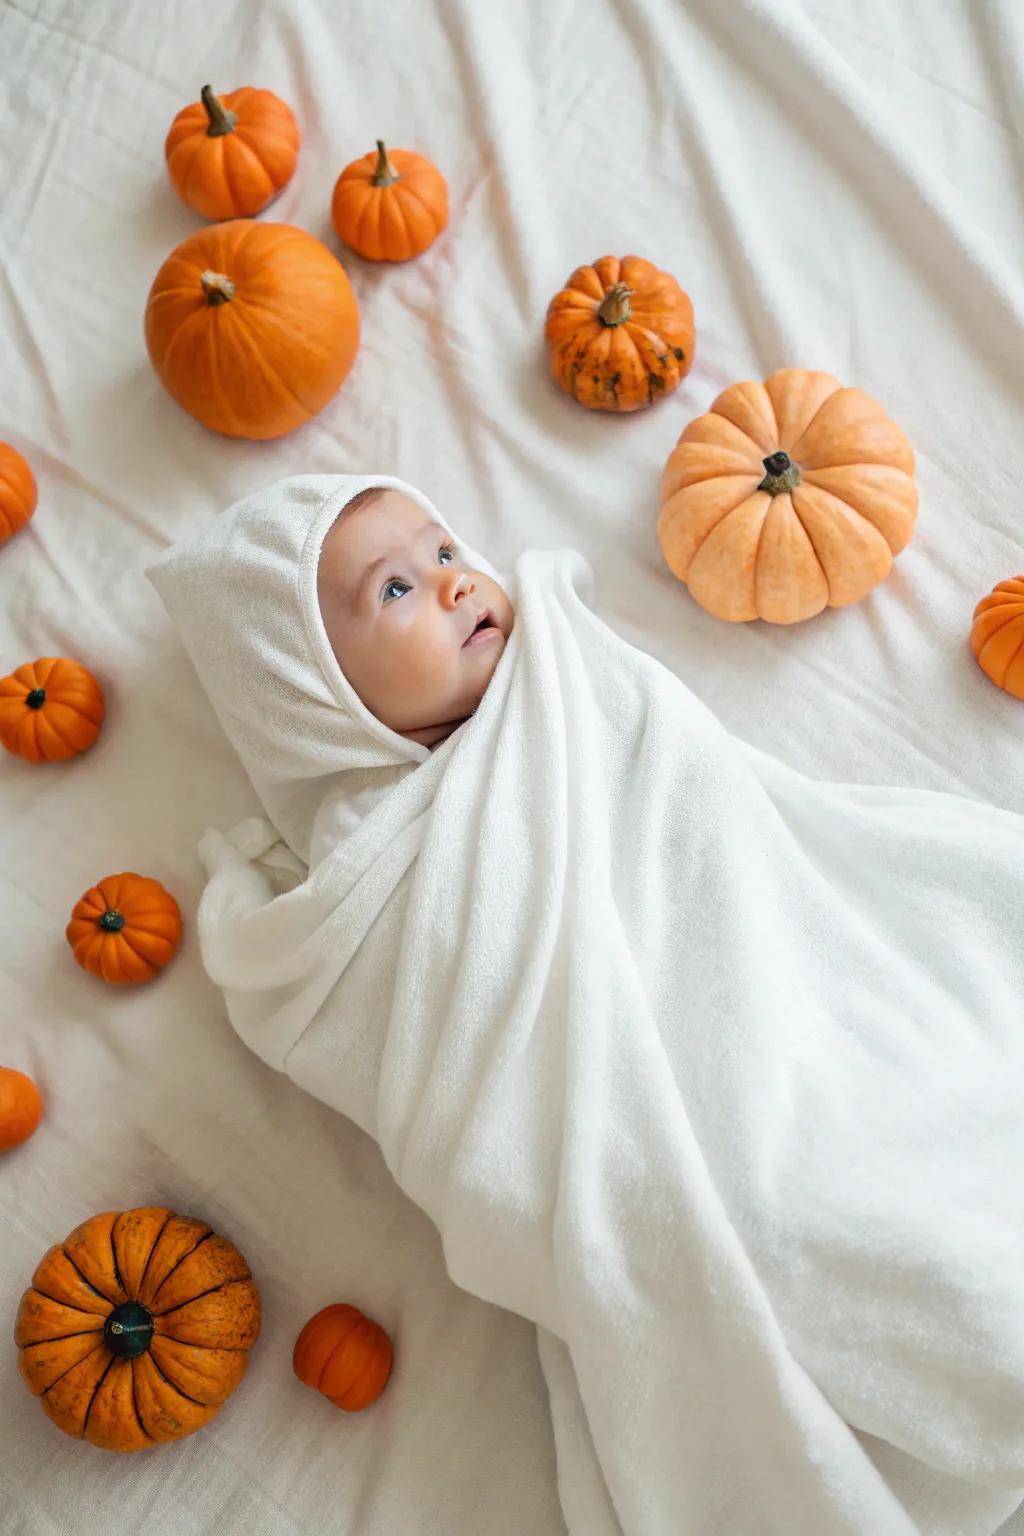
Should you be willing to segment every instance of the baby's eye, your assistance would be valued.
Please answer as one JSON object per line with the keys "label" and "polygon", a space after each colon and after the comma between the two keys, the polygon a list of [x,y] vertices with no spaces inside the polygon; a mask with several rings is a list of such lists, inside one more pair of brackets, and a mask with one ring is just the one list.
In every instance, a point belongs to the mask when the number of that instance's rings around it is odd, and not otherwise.
{"label": "baby's eye", "polygon": [[411,585],[398,578],[389,581],[383,588],[381,594],[382,603],[389,603],[404,595],[411,589]]}
{"label": "baby's eye", "polygon": [[439,562],[443,565],[452,563],[455,558],[455,551],[454,547],[449,541],[440,546],[438,553]]}

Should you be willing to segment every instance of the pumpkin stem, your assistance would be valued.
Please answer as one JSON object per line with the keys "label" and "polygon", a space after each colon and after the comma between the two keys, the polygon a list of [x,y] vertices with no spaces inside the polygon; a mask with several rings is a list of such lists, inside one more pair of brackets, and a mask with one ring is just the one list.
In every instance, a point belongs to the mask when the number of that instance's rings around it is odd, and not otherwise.
{"label": "pumpkin stem", "polygon": [[384,141],[377,139],[376,144],[378,155],[377,161],[372,180],[374,186],[388,186],[399,180],[399,174],[390,161]]}
{"label": "pumpkin stem", "polygon": [[108,1316],[104,1326],[104,1342],[112,1354],[121,1359],[132,1359],[144,1353],[148,1347],[154,1330],[152,1314],[141,1303],[130,1301],[117,1306]]}
{"label": "pumpkin stem", "polygon": [[757,488],[773,496],[790,491],[801,482],[800,467],[794,463],[786,452],[780,450],[766,457],[762,461],[767,474]]}
{"label": "pumpkin stem", "polygon": [[25,702],[30,709],[36,710],[41,709],[46,700],[46,693],[44,689],[40,688],[35,688],[26,695]]}
{"label": "pumpkin stem", "polygon": [[114,909],[107,909],[99,919],[98,925],[104,932],[115,933],[120,932],[125,926],[126,919],[122,913]]}
{"label": "pumpkin stem", "polygon": [[200,281],[207,304],[212,308],[227,303],[235,296],[235,284],[230,278],[223,274],[207,270],[200,274]]}
{"label": "pumpkin stem", "polygon": [[608,290],[597,310],[597,317],[604,324],[610,327],[618,325],[628,320],[631,315],[630,297],[635,293],[624,282],[618,282]]}
{"label": "pumpkin stem", "polygon": [[225,108],[208,83],[201,88],[201,100],[208,116],[207,136],[214,137],[226,135],[233,131],[237,123],[237,114]]}

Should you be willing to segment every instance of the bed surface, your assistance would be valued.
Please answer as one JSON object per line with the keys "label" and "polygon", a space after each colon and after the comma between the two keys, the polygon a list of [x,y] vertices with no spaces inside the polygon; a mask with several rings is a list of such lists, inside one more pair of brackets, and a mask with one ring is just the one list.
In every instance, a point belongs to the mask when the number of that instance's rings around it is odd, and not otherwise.
{"label": "bed surface", "polygon": [[[1001,694],[976,669],[966,642],[973,605],[997,581],[1023,570],[1024,240],[1024,17],[1014,5],[822,0],[598,0],[492,7],[461,0],[202,4],[178,0],[159,23],[142,1],[7,0],[0,8],[0,434],[28,456],[41,488],[38,515],[0,554],[0,675],[41,654],[75,654],[103,679],[110,707],[99,745],[77,763],[44,769],[0,762],[0,1060],[33,1073],[48,1100],[40,1133],[0,1163],[0,1308],[8,1338],[18,1298],[43,1250],[94,1211],[160,1202],[205,1217],[246,1252],[265,1296],[265,1329],[244,1385],[211,1429],[175,1447],[126,1460],[63,1439],[19,1386],[8,1342],[0,1401],[0,1532],[7,1536],[147,1530],[203,1536],[433,1533],[552,1536],[562,1532],[547,1404],[532,1328],[454,1289],[431,1225],[395,1188],[375,1147],[356,1129],[258,1063],[231,1032],[195,947],[199,833],[251,814],[256,804],[141,569],[245,492],[292,472],[379,471],[413,480],[501,567],[526,544],[579,546],[594,566],[601,614],[672,667],[734,731],[814,776],[949,789],[1024,812],[1024,705]],[[425,258],[382,270],[342,252],[363,312],[363,347],[341,394],[313,424],[276,444],[242,444],[206,434],[160,390],[144,353],[141,312],[156,267],[198,225],[165,178],[161,145],[173,115],[205,82],[268,86],[294,105],[305,136],[296,178],[264,217],[304,226],[338,250],[327,216],[336,173],[377,138],[430,153],[450,179],[451,227]],[[824,368],[878,396],[917,446],[921,497],[919,531],[888,582],[861,604],[790,629],[717,624],[663,568],[654,535],[659,471],[679,432],[727,383],[788,365]],[[578,263],[633,251],[672,271],[695,300],[698,360],[679,392],[646,413],[618,419],[584,412],[548,382],[540,340],[547,301]],[[127,867],[159,878],[179,896],[187,924],[183,953],[156,986],[119,995],[75,968],[62,934],[73,901],[99,877]],[[290,1347],[307,1316],[335,1299],[360,1303],[397,1337],[396,1373],[384,1399],[362,1418],[339,1415],[291,1377]]]}

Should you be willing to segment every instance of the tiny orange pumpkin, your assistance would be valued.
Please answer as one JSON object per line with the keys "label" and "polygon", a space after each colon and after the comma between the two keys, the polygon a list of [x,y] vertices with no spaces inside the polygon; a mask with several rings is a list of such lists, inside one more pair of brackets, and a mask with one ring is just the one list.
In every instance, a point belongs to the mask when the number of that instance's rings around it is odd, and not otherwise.
{"label": "tiny orange pumpkin", "polygon": [[971,636],[972,651],[983,671],[1000,688],[1018,699],[1024,699],[1024,574],[1000,582],[975,608]]}
{"label": "tiny orange pumpkin", "polygon": [[335,1406],[349,1412],[357,1412],[367,1407],[381,1395],[391,1372],[393,1357],[392,1341],[381,1327],[351,1304],[335,1304],[324,1308],[308,1321],[298,1337],[293,1354],[293,1369],[300,1380],[329,1399]]}
{"label": "tiny orange pumpkin", "polygon": [[424,156],[400,148],[389,152],[379,139],[375,155],[372,151],[346,166],[335,185],[332,202],[332,221],[339,238],[365,259],[401,262],[425,252],[444,228],[448,217],[447,184],[439,169]]}
{"label": "tiny orange pumpkin", "polygon": [[676,389],[692,365],[694,346],[693,308],[690,299],[674,278],[638,256],[606,257],[574,271],[548,308],[545,330],[551,371],[558,384],[584,407],[597,410],[627,412],[643,408]]}
{"label": "tiny orange pumpkin", "polygon": [[35,510],[38,498],[35,479],[31,469],[21,454],[9,444],[0,441],[0,545],[28,522]]}
{"label": "tiny orange pumpkin", "polygon": [[238,1385],[260,1331],[260,1297],[245,1260],[236,1247],[204,1223],[156,1206],[105,1213],[86,1221],[42,1258],[20,1303],[15,1332],[21,1376],[52,1422],[67,1434],[111,1451],[132,1452],[188,1436],[211,1421]]}
{"label": "tiny orange pumpkin", "polygon": [[177,901],[157,880],[127,872],[103,879],[77,902],[65,933],[78,965],[112,985],[128,985],[149,982],[173,958],[182,937],[182,921]]}
{"label": "tiny orange pumpkin", "polygon": [[5,1151],[25,1141],[35,1132],[42,1116],[43,1104],[39,1089],[33,1080],[25,1074],[13,1068],[0,1067],[0,1152]]}
{"label": "tiny orange pumpkin", "polygon": [[46,657],[19,666],[12,675],[0,680],[0,742],[6,750],[34,764],[66,760],[89,749],[98,737],[105,713],[104,693],[94,675],[74,659]]}
{"label": "tiny orange pumpkin", "polygon": [[185,203],[208,220],[223,220],[251,216],[266,207],[291,179],[296,166],[301,136],[292,108],[268,90],[243,87],[218,98],[209,84],[203,86],[200,100],[182,109],[174,119],[165,144],[165,157],[171,182]]}

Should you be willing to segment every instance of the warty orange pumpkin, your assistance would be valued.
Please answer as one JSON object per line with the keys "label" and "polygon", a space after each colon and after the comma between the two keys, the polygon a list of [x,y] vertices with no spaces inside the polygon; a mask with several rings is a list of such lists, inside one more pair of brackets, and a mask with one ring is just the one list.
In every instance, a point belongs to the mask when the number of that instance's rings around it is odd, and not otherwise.
{"label": "warty orange pumpkin", "polygon": [[105,714],[103,689],[90,671],[72,658],[44,657],[18,667],[12,675],[0,680],[0,743],[8,751],[33,764],[66,760],[89,749],[98,737]]}
{"label": "warty orange pumpkin", "polygon": [[0,1153],[26,1141],[37,1130],[43,1111],[43,1102],[38,1088],[34,1081],[24,1073],[12,1068],[0,1067]]}
{"label": "warty orange pumpkin", "polygon": [[218,98],[209,85],[203,85],[200,101],[183,108],[174,119],[165,143],[165,157],[171,182],[185,203],[208,220],[224,220],[250,216],[265,208],[290,180],[296,167],[301,135],[292,109],[271,91],[244,87]]}
{"label": "warty orange pumpkin", "polygon": [[336,393],[351,368],[358,348],[360,331],[358,305],[344,269],[330,251],[310,234],[287,225],[237,219],[196,233],[176,248],[160,268],[150,292],[145,317],[146,344],[156,373],[175,400],[205,426],[229,436],[257,439],[277,438],[309,421]]}
{"label": "warty orange pumpkin", "polygon": [[605,257],[572,273],[563,289],[552,299],[547,312],[545,333],[552,376],[567,393],[589,409],[627,413],[647,406],[676,389],[691,367],[695,348],[692,302],[673,277],[639,256]]}
{"label": "warty orange pumpkin", "polygon": [[172,960],[182,937],[181,911],[174,897],[157,880],[127,872],[103,879],[76,903],[65,934],[79,966],[112,985],[129,985],[149,982]]}
{"label": "warty orange pumpkin", "polygon": [[424,156],[401,148],[389,152],[380,139],[375,150],[347,165],[336,182],[332,200],[332,221],[339,238],[365,259],[399,262],[411,259],[426,250],[446,226],[448,216],[447,183],[438,168]]}
{"label": "warty orange pumpkin", "polygon": [[351,1304],[335,1304],[324,1308],[308,1321],[298,1337],[293,1354],[293,1369],[300,1380],[329,1399],[335,1406],[349,1412],[357,1412],[367,1407],[381,1395],[391,1372],[393,1357],[392,1341],[380,1326]]}
{"label": "warty orange pumpkin", "polygon": [[9,444],[0,441],[0,544],[2,544],[29,521],[37,506],[37,486],[31,469],[21,454]]}
{"label": "warty orange pumpkin", "polygon": [[981,668],[995,685],[1016,698],[1024,699],[1024,575],[1000,581],[990,594],[980,600],[975,609],[971,635],[972,651]]}
{"label": "warty orange pumpkin", "polygon": [[908,438],[871,396],[856,388],[845,388],[829,373],[785,368],[764,381],[735,383],[716,398],[709,412],[686,426],[663,471],[658,536],[665,562],[700,604],[717,618],[739,623],[759,618],[778,624],[797,623],[825,609],[856,603],[889,574],[894,558],[913,536],[918,504],[914,454]]}
{"label": "warty orange pumpkin", "polygon": [[133,1452],[187,1436],[212,1421],[240,1382],[260,1330],[260,1298],[246,1262],[235,1246],[204,1223],[157,1206],[94,1215],[42,1258],[21,1301],[15,1328],[20,1374],[54,1424],[66,1433],[112,1451]]}

